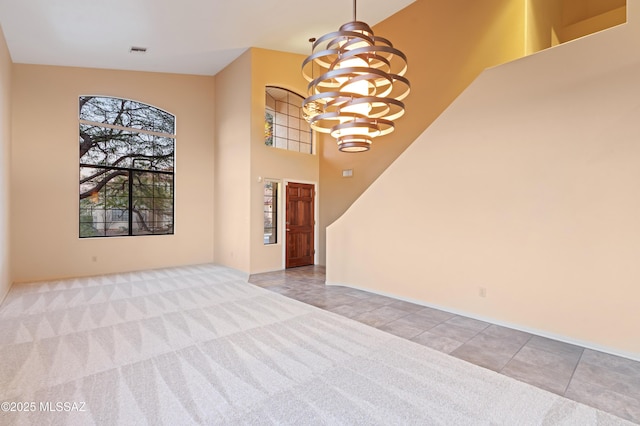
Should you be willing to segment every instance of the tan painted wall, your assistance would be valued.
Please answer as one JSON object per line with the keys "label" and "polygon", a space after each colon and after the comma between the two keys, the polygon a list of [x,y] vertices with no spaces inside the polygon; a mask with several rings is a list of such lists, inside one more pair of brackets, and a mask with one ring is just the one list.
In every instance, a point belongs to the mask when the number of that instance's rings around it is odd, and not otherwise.
{"label": "tan painted wall", "polygon": [[[306,96],[306,82],[301,74],[301,64],[306,56],[253,48],[251,52],[252,58],[252,91],[251,104],[252,108],[251,123],[251,176],[250,181],[251,203],[251,232],[250,236],[251,258],[251,273],[256,273],[284,269],[284,218],[285,207],[282,202],[279,209],[279,229],[278,244],[263,245],[263,183],[258,180],[267,178],[278,180],[281,184],[281,202],[284,201],[284,184],[289,181],[319,184],[319,156],[272,148],[265,145],[264,138],[265,85],[269,85],[281,87],[295,92],[303,96]],[[316,206],[320,200],[316,194]]]}
{"label": "tan painted wall", "polygon": [[[209,262],[213,261],[213,155],[214,79],[210,77],[27,65],[14,65],[12,96],[13,127],[11,184],[12,232],[12,264],[15,281],[29,281]],[[135,99],[169,111],[177,116],[175,223],[176,235],[87,239],[78,239],[78,95],[97,94]]]}
{"label": "tan painted wall", "polygon": [[[640,173],[640,121],[636,120],[640,102],[640,60],[638,56],[640,35],[640,3],[634,3],[636,20],[629,5],[629,23],[568,43],[484,72],[327,231],[327,281],[368,289],[525,330],[640,360],[639,311],[640,251]],[[486,297],[480,297],[480,287],[486,289]]]}
{"label": "tan painted wall", "polygon": [[531,54],[559,44],[563,26],[563,2],[556,0],[528,0],[525,19],[526,27],[526,54]]}
{"label": "tan painted wall", "polygon": [[550,47],[576,39],[626,22],[626,0],[527,0],[526,31],[526,53],[531,54]]}
{"label": "tan painted wall", "polygon": [[[603,15],[620,8],[626,8],[627,0],[561,0],[562,10],[562,24],[566,26],[570,25],[593,18],[599,15]],[[598,31],[594,29],[590,32]]]}
{"label": "tan painted wall", "polygon": [[213,218],[215,222],[215,262],[249,273],[250,269],[250,223],[251,195],[249,191],[250,186],[251,124],[251,98],[252,94],[251,69],[251,52],[247,51],[223,70],[215,76],[216,87],[215,108],[216,133],[215,138],[215,161],[213,165],[215,176],[215,208],[213,212]]}
{"label": "tan painted wall", "polygon": [[561,36],[560,42],[566,42],[618,25],[622,24],[626,22],[626,6],[622,6],[573,24],[564,26],[560,32]]}
{"label": "tan painted wall", "polygon": [[[412,91],[406,102],[406,115],[397,121],[396,132],[375,140],[370,152],[358,154],[339,153],[334,142],[327,137],[321,152],[320,169],[323,196],[320,211],[320,230],[324,229],[341,215],[362,192],[419,136],[484,69],[523,56],[525,47],[524,34],[524,2],[511,0],[451,0],[443,1],[419,0],[374,27],[375,34],[389,39],[407,55],[409,66],[407,76],[411,82]],[[320,252],[319,263],[325,264],[325,233],[320,231]],[[342,178],[342,169],[353,169],[353,178]]]}
{"label": "tan painted wall", "polygon": [[10,259],[10,155],[11,125],[10,119],[12,63],[1,26],[0,26],[0,302],[3,300],[12,282]]}

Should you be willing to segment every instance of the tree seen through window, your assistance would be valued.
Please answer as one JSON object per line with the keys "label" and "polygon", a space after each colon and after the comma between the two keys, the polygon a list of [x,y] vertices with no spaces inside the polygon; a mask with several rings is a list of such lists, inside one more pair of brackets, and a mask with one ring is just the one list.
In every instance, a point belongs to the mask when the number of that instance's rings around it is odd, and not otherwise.
{"label": "tree seen through window", "polygon": [[160,109],[135,101],[110,97],[82,96],[79,100],[80,218],[80,237],[98,237],[161,234],[174,234],[174,179],[175,117]]}

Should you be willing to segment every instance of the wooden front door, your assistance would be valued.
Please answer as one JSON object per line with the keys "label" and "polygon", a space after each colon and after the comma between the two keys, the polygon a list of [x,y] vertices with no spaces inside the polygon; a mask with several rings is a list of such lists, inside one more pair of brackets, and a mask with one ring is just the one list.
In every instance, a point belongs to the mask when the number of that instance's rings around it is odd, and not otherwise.
{"label": "wooden front door", "polygon": [[289,182],[286,188],[286,268],[310,265],[314,265],[314,227],[315,223],[314,214],[314,200],[315,192],[313,184],[308,184]]}

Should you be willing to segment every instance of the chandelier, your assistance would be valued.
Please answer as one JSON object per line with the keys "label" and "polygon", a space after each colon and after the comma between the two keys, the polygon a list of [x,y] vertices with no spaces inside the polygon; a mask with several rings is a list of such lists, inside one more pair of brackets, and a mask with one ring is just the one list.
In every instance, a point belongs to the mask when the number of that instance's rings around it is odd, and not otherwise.
{"label": "chandelier", "polygon": [[312,53],[302,63],[302,74],[308,82],[308,95],[302,104],[304,116],[315,131],[329,134],[337,140],[339,150],[346,152],[362,152],[370,149],[373,138],[391,133],[394,129],[394,121],[404,114],[405,108],[403,100],[410,92],[410,83],[404,76],[407,69],[407,60],[405,55],[393,46],[389,40],[374,35],[372,29],[365,23],[356,20],[356,0],[353,0],[353,21],[342,25],[338,31],[327,34],[317,39],[312,39]]}

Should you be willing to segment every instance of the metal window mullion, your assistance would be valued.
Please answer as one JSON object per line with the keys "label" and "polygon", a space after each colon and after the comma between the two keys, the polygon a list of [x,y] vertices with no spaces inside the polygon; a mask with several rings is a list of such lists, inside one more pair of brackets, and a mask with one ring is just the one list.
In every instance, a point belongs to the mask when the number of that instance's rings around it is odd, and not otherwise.
{"label": "metal window mullion", "polygon": [[134,173],[133,169],[129,169],[128,172],[129,183],[128,202],[129,203],[128,208],[128,236],[133,236],[133,173]]}
{"label": "metal window mullion", "polygon": [[113,170],[134,171],[148,172],[162,174],[172,175],[175,173],[172,171],[159,170],[147,169],[143,169],[126,167],[112,166],[96,165],[81,163],[80,166],[83,167],[101,169]]}
{"label": "metal window mullion", "polygon": [[152,210],[151,217],[152,233],[156,234],[155,233],[157,228],[156,227],[156,220],[157,216],[155,191],[156,187],[156,179],[157,175],[154,173],[152,173],[151,178],[151,196]]}
{"label": "metal window mullion", "polygon": [[114,125],[109,123],[102,123],[81,119],[79,121],[80,124],[88,125],[93,127],[114,129],[115,130],[119,130],[134,134],[140,133],[160,137],[168,138],[173,139],[177,139],[175,133],[172,134],[153,131],[132,127],[126,127],[118,125]]}

